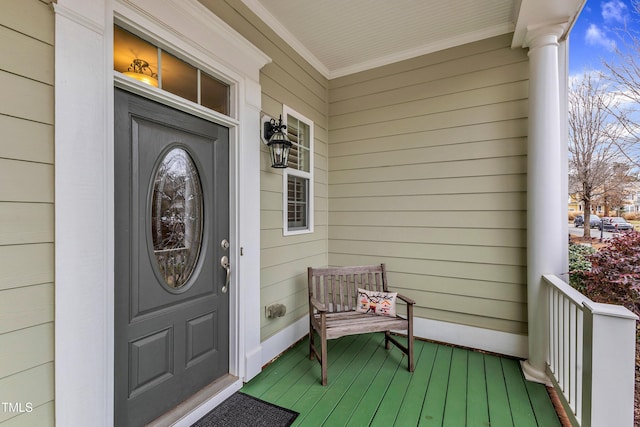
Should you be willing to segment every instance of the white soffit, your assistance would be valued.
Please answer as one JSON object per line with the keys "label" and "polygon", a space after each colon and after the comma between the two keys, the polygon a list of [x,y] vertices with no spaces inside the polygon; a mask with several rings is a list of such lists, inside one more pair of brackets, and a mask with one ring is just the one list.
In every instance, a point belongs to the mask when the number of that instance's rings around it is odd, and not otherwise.
{"label": "white soffit", "polygon": [[241,0],[301,55],[329,79],[338,77],[455,46],[514,31],[520,0],[285,0]]}

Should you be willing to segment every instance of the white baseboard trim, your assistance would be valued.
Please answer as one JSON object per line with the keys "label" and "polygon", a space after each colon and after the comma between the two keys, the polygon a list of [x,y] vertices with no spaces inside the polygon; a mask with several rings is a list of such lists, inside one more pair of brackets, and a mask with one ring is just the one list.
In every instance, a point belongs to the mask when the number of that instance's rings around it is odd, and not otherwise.
{"label": "white baseboard trim", "polygon": [[292,345],[306,335],[309,331],[309,320],[308,316],[304,316],[289,326],[285,328],[266,340],[262,342],[262,366],[268,363],[283,352]]}
{"label": "white baseboard trim", "polygon": [[502,354],[526,359],[528,356],[528,337],[524,335],[509,333],[471,326],[452,323],[429,319],[419,318],[414,318],[414,335],[421,338]]}

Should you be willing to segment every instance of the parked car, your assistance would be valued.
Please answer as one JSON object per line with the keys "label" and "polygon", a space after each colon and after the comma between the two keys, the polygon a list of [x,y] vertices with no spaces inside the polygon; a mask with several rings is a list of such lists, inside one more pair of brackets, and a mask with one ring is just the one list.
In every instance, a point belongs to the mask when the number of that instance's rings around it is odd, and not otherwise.
{"label": "parked car", "polygon": [[[591,213],[590,218],[590,228],[596,228],[600,226],[601,220],[597,215]],[[584,225],[584,217],[581,215],[579,215],[575,217],[574,221],[574,225],[575,227],[579,227]]]}
{"label": "parked car", "polygon": [[602,229],[604,226],[604,231],[613,232],[624,232],[633,230],[633,225],[628,222],[622,217],[606,217],[602,219],[602,223],[598,227],[598,229]]}

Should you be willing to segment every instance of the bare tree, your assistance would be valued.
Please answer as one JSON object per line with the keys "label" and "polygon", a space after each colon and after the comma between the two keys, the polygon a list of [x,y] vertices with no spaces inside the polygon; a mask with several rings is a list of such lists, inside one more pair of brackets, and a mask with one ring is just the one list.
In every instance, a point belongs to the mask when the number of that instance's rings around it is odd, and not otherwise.
{"label": "bare tree", "polygon": [[573,80],[570,84],[568,97],[569,151],[569,180],[570,190],[584,206],[584,237],[590,237],[590,216],[592,200],[602,195],[605,187],[615,175],[614,165],[620,162],[620,155],[616,142],[621,130],[611,112],[611,106],[615,100],[607,90],[599,76],[586,72],[581,78]]}
{"label": "bare tree", "polygon": [[[621,131],[615,141],[624,156],[636,167],[640,167],[640,33],[629,28],[620,28],[618,32],[619,40],[625,49],[615,49],[615,54],[611,59],[603,61],[608,72],[607,79],[615,85],[610,90],[616,101],[611,106],[611,113],[616,116]],[[634,0],[632,6],[636,16],[630,19],[640,19],[640,1]]]}
{"label": "bare tree", "polygon": [[604,216],[610,216],[611,209],[616,211],[619,216],[621,214],[620,210],[624,205],[629,193],[631,185],[637,180],[631,173],[633,168],[627,163],[621,163],[617,162],[610,165],[612,169],[609,174],[609,178],[598,191],[596,196],[591,200],[604,207]]}

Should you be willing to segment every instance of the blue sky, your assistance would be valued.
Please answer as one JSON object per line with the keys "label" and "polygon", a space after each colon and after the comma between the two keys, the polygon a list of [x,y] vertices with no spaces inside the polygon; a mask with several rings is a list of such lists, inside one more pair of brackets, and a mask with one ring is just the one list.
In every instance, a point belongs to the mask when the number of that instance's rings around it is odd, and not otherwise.
{"label": "blue sky", "polygon": [[602,58],[614,58],[614,48],[625,50],[624,42],[620,38],[620,30],[626,27],[634,31],[640,31],[640,17],[634,10],[631,0],[588,0],[582,12],[572,30],[570,35],[569,50],[570,54],[569,65],[570,75],[582,74],[582,72],[605,68],[602,65]]}

